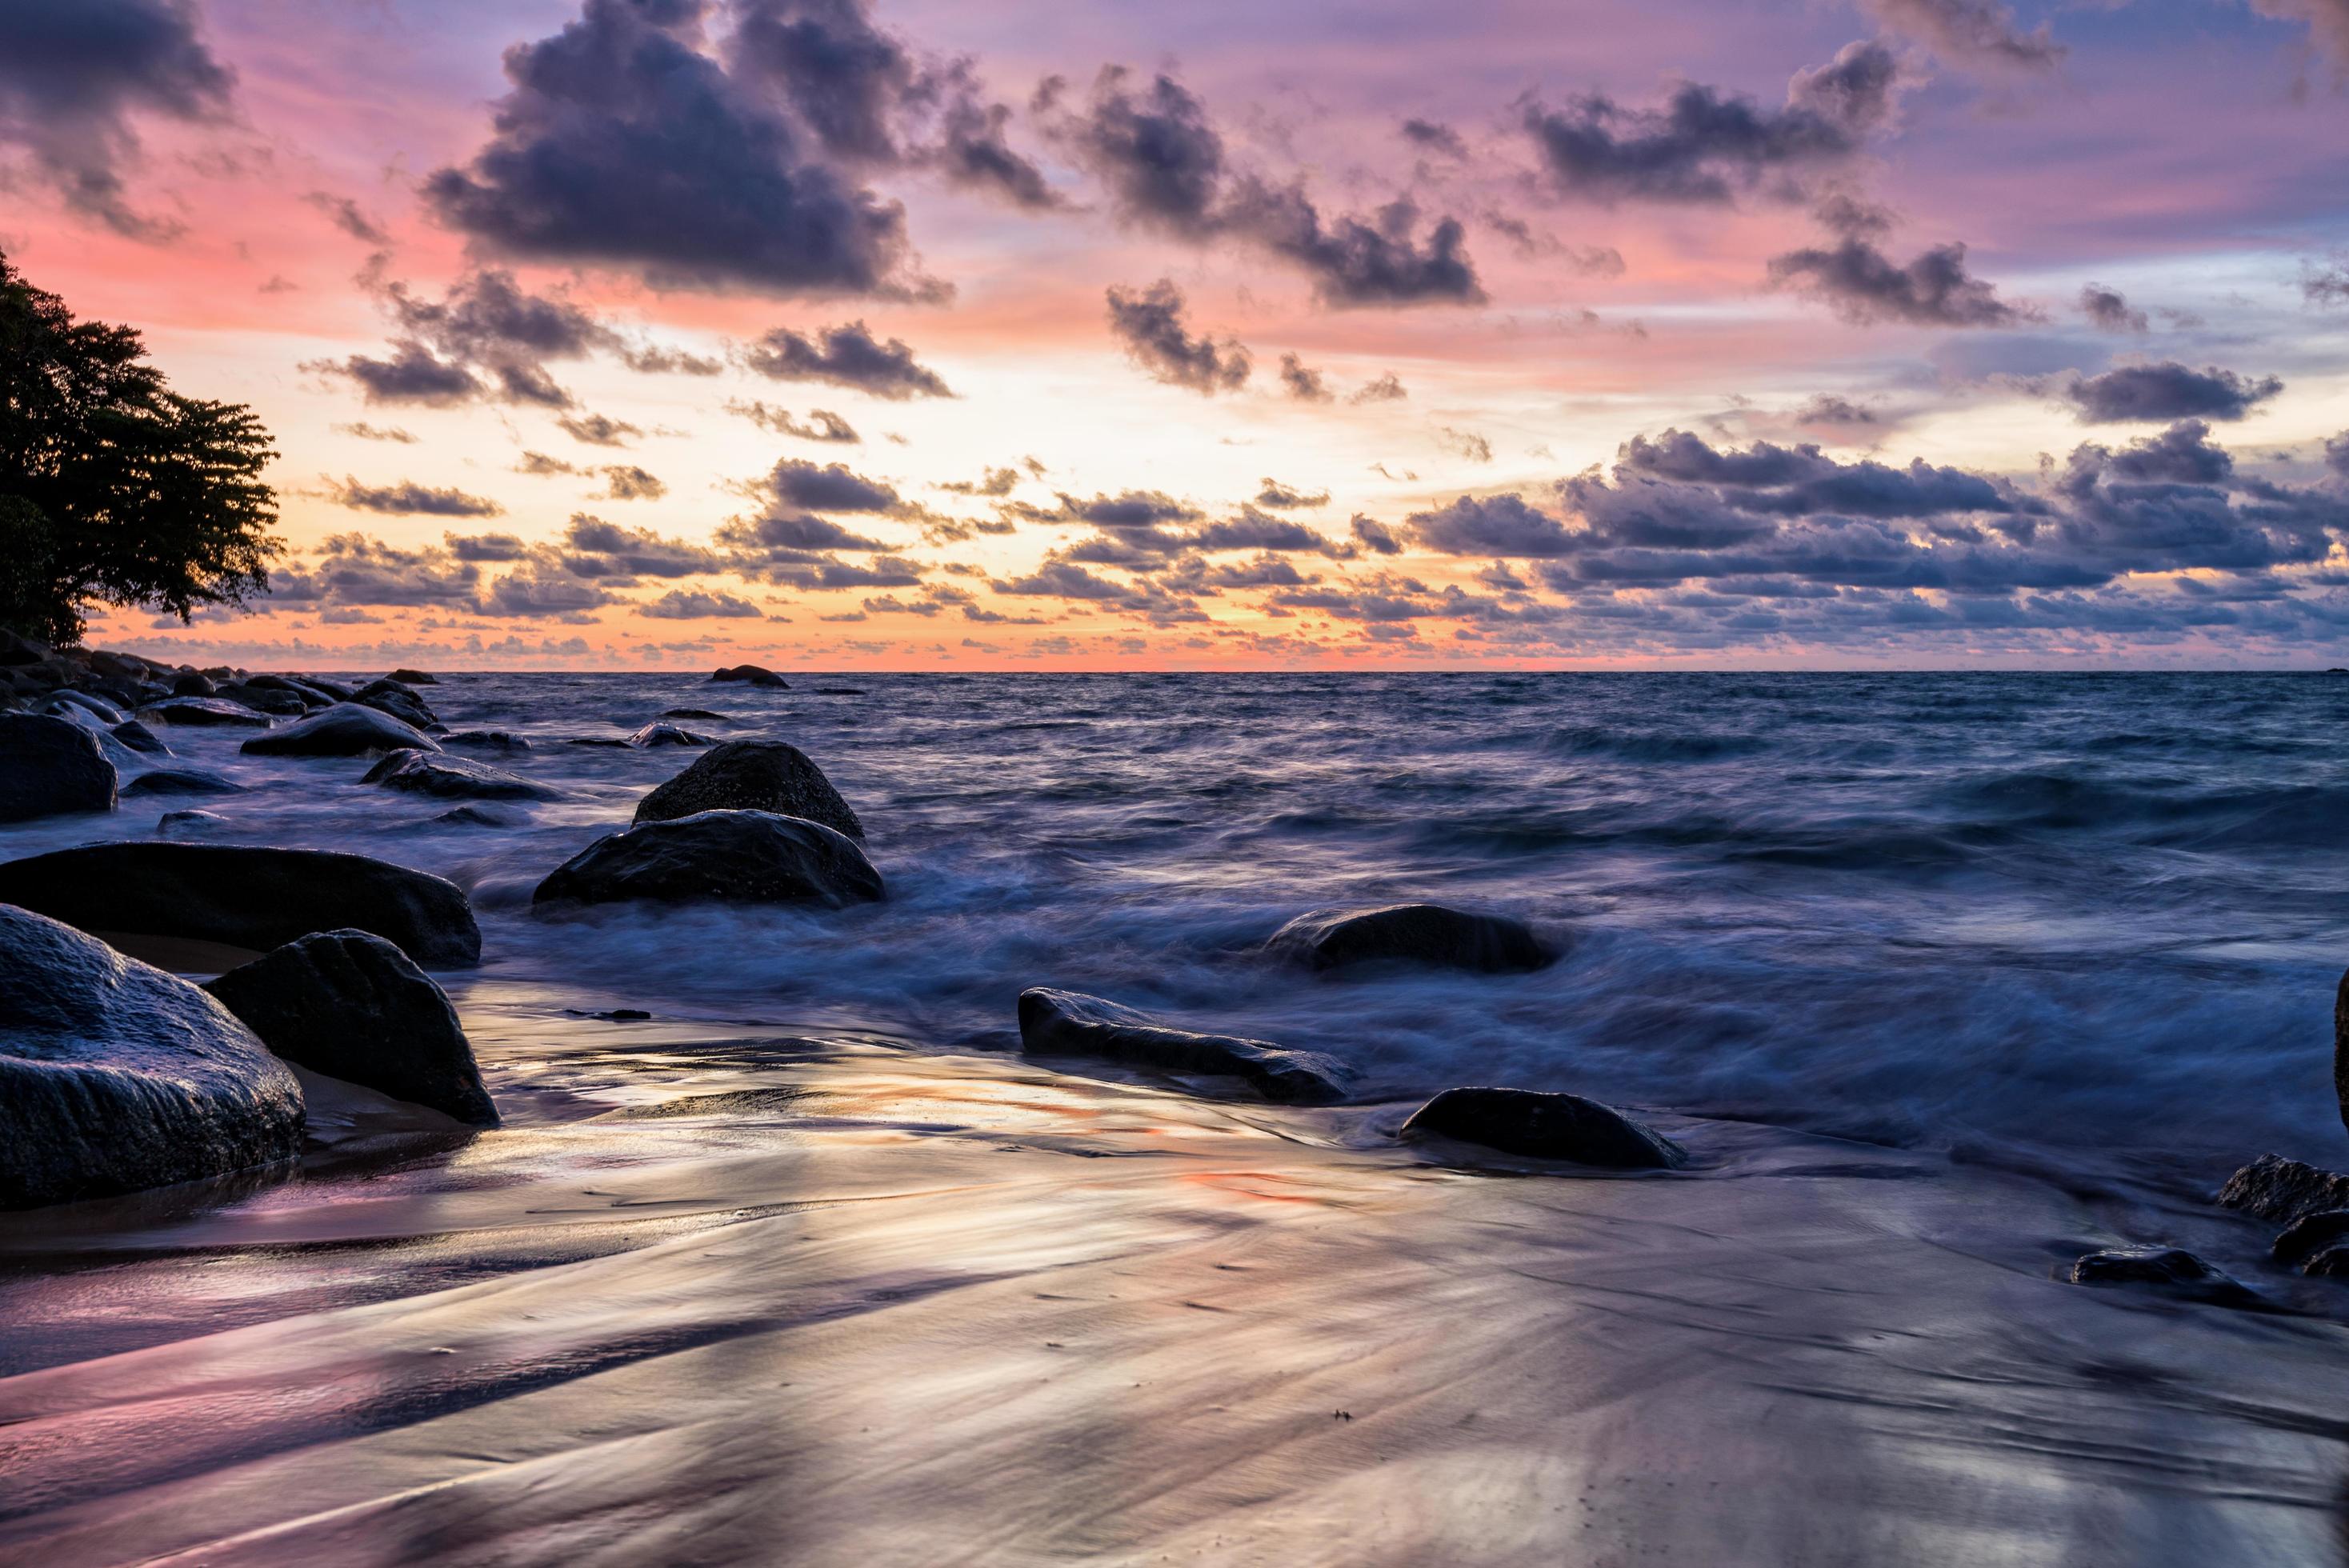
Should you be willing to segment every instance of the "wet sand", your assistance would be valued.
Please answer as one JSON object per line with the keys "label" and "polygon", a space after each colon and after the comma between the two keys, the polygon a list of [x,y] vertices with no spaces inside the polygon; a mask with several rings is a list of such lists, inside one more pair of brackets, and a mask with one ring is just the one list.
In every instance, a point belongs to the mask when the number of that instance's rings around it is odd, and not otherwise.
{"label": "wet sand", "polygon": [[0,1559],[30,1563],[1002,1563],[2046,1564],[2340,1563],[2349,1437],[2349,1335],[2321,1313],[2248,1314],[2057,1282],[2061,1264],[2094,1245],[2161,1238],[2195,1246],[2291,1307],[2330,1309],[2333,1289],[2261,1267],[2266,1229],[2174,1193],[1719,1122],[1656,1117],[1702,1161],[1692,1172],[1635,1178],[1465,1167],[1391,1140],[1408,1104],[1295,1111],[1052,1071],[1007,1057],[914,1055],[880,1042],[569,1021],[520,1004],[468,1009],[466,1020],[511,1125],[488,1136],[429,1126],[365,1095],[319,1099],[322,1147],[296,1179],[261,1178],[7,1217],[0,1236]]}

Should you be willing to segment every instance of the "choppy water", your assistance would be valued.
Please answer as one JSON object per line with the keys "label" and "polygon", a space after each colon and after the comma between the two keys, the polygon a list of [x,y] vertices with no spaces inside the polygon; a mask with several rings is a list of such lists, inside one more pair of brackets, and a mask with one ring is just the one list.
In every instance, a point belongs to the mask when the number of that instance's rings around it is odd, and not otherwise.
{"label": "choppy water", "polygon": [[[163,810],[201,805],[233,820],[221,839],[350,849],[443,873],[471,889],[482,914],[486,962],[451,992],[801,1028],[862,1029],[941,1049],[1005,1039],[1019,988],[1050,983],[1343,1057],[1363,1069],[1367,1093],[1402,1095],[1461,1081],[1507,1082],[1905,1143],[1994,1139],[2071,1149],[2231,1160],[2268,1148],[2337,1162],[2344,1138],[2330,1087],[2331,1000],[2349,944],[2349,678],[2313,676],[1629,675],[797,676],[789,693],[707,685],[693,676],[451,676],[426,694],[449,726],[518,730],[535,748],[490,760],[567,791],[557,804],[495,807],[510,828],[436,824],[448,805],[360,784],[366,762],[242,758],[236,731],[170,732],[181,758],[254,787],[222,799],[136,799],[112,824],[61,820],[0,830],[0,854],[147,830]],[[530,913],[531,887],[693,755],[563,745],[571,737],[616,737],[674,706],[716,708],[737,722],[688,728],[790,739],[819,761],[862,815],[892,901],[851,912],[616,909],[554,922]],[[1529,977],[1311,979],[1264,964],[1250,950],[1290,915],[1316,906],[1421,897],[1516,913],[1572,945],[1564,962]]]}

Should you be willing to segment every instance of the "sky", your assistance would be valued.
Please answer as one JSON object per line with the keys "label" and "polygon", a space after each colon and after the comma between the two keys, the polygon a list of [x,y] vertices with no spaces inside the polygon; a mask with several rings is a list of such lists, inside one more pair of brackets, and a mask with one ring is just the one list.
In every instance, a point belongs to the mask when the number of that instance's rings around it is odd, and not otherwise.
{"label": "sky", "polygon": [[285,554],[249,609],[94,616],[93,644],[251,667],[813,668],[2306,667],[2349,664],[2349,0],[1867,0],[1161,5],[1054,0],[16,0],[0,9],[0,253],[81,315],[137,325],[178,391],[252,405],[273,433]]}

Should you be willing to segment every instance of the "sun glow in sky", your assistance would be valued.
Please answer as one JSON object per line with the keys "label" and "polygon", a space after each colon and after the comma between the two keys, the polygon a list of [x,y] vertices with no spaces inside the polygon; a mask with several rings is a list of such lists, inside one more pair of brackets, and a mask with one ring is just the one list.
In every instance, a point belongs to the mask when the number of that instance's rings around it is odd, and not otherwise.
{"label": "sun glow in sky", "polygon": [[305,0],[36,0],[0,10],[0,250],[81,315],[138,325],[181,391],[252,403],[275,435],[286,555],[253,613],[95,618],[92,641],[182,659],[289,666],[1267,667],[1647,665],[2298,665],[2349,662],[2349,17],[2343,0],[2137,0],[2097,9],[1945,0],[1791,5],[1666,3],[1125,6],[839,0],[564,0],[503,5]]}

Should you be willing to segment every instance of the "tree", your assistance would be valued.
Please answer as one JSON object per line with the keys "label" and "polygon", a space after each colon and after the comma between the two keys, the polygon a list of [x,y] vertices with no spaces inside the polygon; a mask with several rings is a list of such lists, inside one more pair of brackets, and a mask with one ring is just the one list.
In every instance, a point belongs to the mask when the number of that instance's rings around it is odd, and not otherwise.
{"label": "tree", "polygon": [[282,542],[265,531],[278,518],[274,493],[257,477],[274,451],[272,440],[248,407],[191,398],[171,391],[133,328],[75,320],[59,296],[34,287],[0,255],[0,626],[62,646],[80,641],[85,606],[94,603],[162,609],[187,620],[197,604],[238,603],[267,588],[266,562],[283,552]]}

